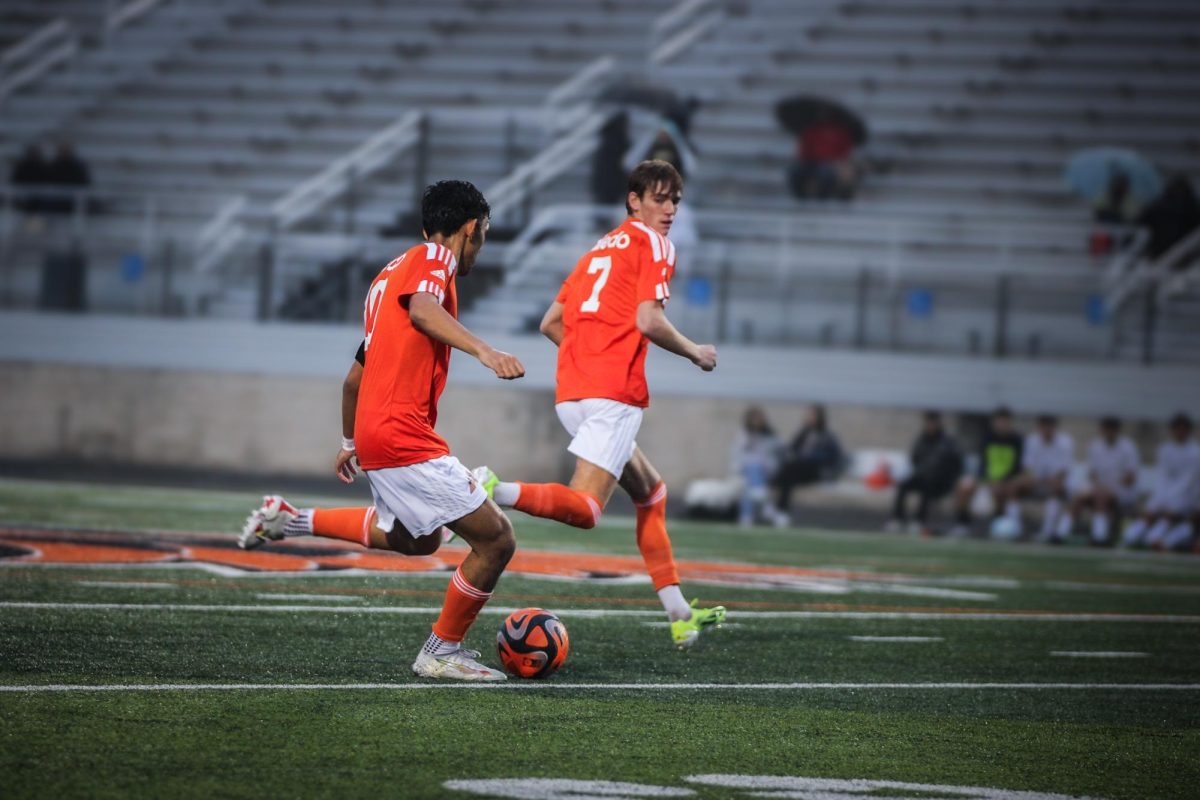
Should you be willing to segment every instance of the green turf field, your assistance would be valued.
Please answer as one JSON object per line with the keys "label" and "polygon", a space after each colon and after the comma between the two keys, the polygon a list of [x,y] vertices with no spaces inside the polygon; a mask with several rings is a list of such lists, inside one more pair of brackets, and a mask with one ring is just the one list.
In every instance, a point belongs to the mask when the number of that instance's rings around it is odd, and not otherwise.
{"label": "green turf field", "polygon": [[[1052,794],[1115,798],[1195,797],[1200,776],[1200,558],[815,531],[740,530],[721,525],[672,524],[677,556],[699,575],[709,562],[774,568],[713,573],[713,580],[684,582],[686,594],[730,607],[729,626],[704,636],[692,652],[674,652],[650,584],[627,577],[584,579],[508,574],[469,639],[495,665],[491,642],[504,609],[537,604],[559,613],[571,634],[572,654],[562,672],[545,682],[510,681],[501,687],[430,686],[407,671],[440,603],[448,573],[254,572],[220,563],[255,495],[0,481],[0,796],[5,797],[602,797],[1032,797]],[[514,515],[522,552],[635,556],[631,519],[609,519],[594,531],[578,531]],[[98,564],[78,553],[111,540],[130,552],[187,552],[195,563]],[[285,550],[299,558],[327,555],[308,540]],[[450,564],[462,551],[439,554]]]}

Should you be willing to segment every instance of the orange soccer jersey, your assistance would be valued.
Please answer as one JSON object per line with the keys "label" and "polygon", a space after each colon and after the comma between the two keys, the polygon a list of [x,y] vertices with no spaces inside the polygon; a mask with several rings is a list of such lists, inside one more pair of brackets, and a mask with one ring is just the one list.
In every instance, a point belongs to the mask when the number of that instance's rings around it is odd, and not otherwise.
{"label": "orange soccer jersey", "polygon": [[413,247],[387,265],[373,281],[365,303],[364,319],[366,359],[358,396],[355,433],[359,463],[365,470],[406,466],[449,454],[447,443],[434,431],[437,415],[437,403],[446,382],[451,347],[436,342],[413,327],[407,307],[407,297],[418,292],[429,292],[439,299],[449,314],[458,315],[454,278],[457,261],[448,248],[429,242]]}
{"label": "orange soccer jersey", "polygon": [[668,239],[637,220],[631,218],[601,239],[577,264],[555,299],[563,306],[564,335],[558,353],[556,402],[603,397],[642,408],[650,404],[644,368],[648,342],[636,325],[637,308],[642,301],[665,301],[670,297],[669,284],[675,265],[675,247]]}

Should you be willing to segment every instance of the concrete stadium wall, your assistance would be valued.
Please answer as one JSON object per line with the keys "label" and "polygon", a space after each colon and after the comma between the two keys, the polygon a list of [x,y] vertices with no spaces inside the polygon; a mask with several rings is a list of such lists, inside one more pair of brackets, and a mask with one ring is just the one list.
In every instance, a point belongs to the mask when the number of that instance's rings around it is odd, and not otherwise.
{"label": "concrete stadium wall", "polygon": [[[10,314],[0,315],[0,459],[65,459],[138,465],[306,475],[326,474],[340,435],[340,383],[360,335],[352,326],[283,325]],[[849,448],[906,448],[918,427],[919,411],[927,405],[964,413],[983,412],[1003,401],[1027,415],[1047,410],[1061,414],[1081,445],[1091,437],[1096,414],[1117,413],[1142,423],[1133,427],[1146,456],[1153,450],[1161,420],[1176,409],[1200,402],[1200,371],[1129,366],[989,361],[723,346],[718,371],[707,375],[676,358],[655,353],[649,364],[653,399],[639,441],[671,485],[726,472],[730,444],[748,403],[762,403],[779,433],[789,436],[799,425],[808,402],[826,402],[833,427]],[[466,356],[456,357],[440,412],[439,429],[465,464],[489,463],[504,474],[536,481],[564,478],[571,471],[566,438],[553,412],[553,347],[534,337],[495,340],[496,345],[521,355],[529,373],[521,382],[501,383]]]}

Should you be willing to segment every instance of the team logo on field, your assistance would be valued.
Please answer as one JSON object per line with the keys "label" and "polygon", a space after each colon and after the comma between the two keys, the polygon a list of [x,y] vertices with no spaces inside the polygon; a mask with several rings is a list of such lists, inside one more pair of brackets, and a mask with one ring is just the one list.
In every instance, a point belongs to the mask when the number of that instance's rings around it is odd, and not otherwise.
{"label": "team logo on field", "polygon": [[[153,534],[122,532],[59,531],[0,527],[0,567],[55,565],[175,567],[185,565],[224,575],[263,573],[304,576],[319,571],[344,570],[438,574],[454,571],[467,551],[462,546],[444,546],[433,555],[416,557],[360,548],[321,538],[293,539],[250,551],[238,549],[234,535],[210,534]],[[998,596],[962,586],[959,580],[940,586],[936,577],[862,572],[840,569],[758,565],[681,559],[676,565],[683,580],[711,585],[831,595],[870,594],[949,599],[977,603],[993,602]],[[545,551],[519,547],[506,572],[534,577],[637,583],[647,582],[646,569],[641,557]],[[821,603],[820,608],[828,610],[830,603]]]}

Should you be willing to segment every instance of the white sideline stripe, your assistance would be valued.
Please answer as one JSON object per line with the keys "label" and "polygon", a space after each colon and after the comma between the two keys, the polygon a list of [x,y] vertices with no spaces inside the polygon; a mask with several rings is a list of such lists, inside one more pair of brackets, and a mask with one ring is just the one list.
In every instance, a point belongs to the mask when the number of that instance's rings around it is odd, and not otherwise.
{"label": "white sideline stripe", "polygon": [[[764,619],[860,619],[883,620],[970,621],[1008,621],[1200,624],[1200,615],[1182,615],[1061,613],[931,612],[781,611],[734,611],[730,613],[739,620]],[[387,606],[356,606],[281,605],[130,603],[95,603],[0,601],[0,608],[83,610],[145,610],[156,611],[326,613],[437,614],[441,607]],[[560,608],[555,611],[565,617],[587,618],[608,617],[661,617],[661,610],[614,609],[582,609]],[[506,616],[519,608],[486,606],[480,613]]]}
{"label": "white sideline stripe", "polygon": [[[640,623],[642,626],[661,628],[668,628],[673,624],[668,621],[647,621]],[[716,626],[722,629],[744,627],[743,623],[732,622],[723,622]]]}
{"label": "white sideline stripe", "polygon": [[1051,651],[1049,655],[1059,657],[1092,658],[1136,658],[1149,657],[1150,653],[1133,651]]}
{"label": "white sideline stripe", "polygon": [[944,641],[944,637],[936,636],[877,636],[865,635],[863,636],[848,636],[847,638],[852,641],[863,642],[910,642],[914,643],[931,642],[939,642]]}
{"label": "white sideline stripe", "polygon": [[852,690],[1089,690],[1200,691],[1200,683],[1180,684],[1166,683],[999,683],[944,682],[940,683],[680,683],[586,683],[514,681],[490,683],[455,682],[443,683],[253,684],[247,683],[213,684],[41,684],[0,686],[0,692],[19,693],[82,692],[234,691],[403,690],[448,689],[581,690],[662,691],[763,690],[767,691]]}
{"label": "white sideline stripe", "polygon": [[152,589],[172,589],[176,588],[176,584],[165,582],[112,581],[100,580],[78,580],[74,582],[78,585],[94,587],[102,587]]}
{"label": "white sideline stripe", "polygon": [[355,595],[323,594],[283,593],[256,593],[255,597],[259,599],[268,600],[313,600],[343,602],[353,602],[365,599],[364,597]]}

